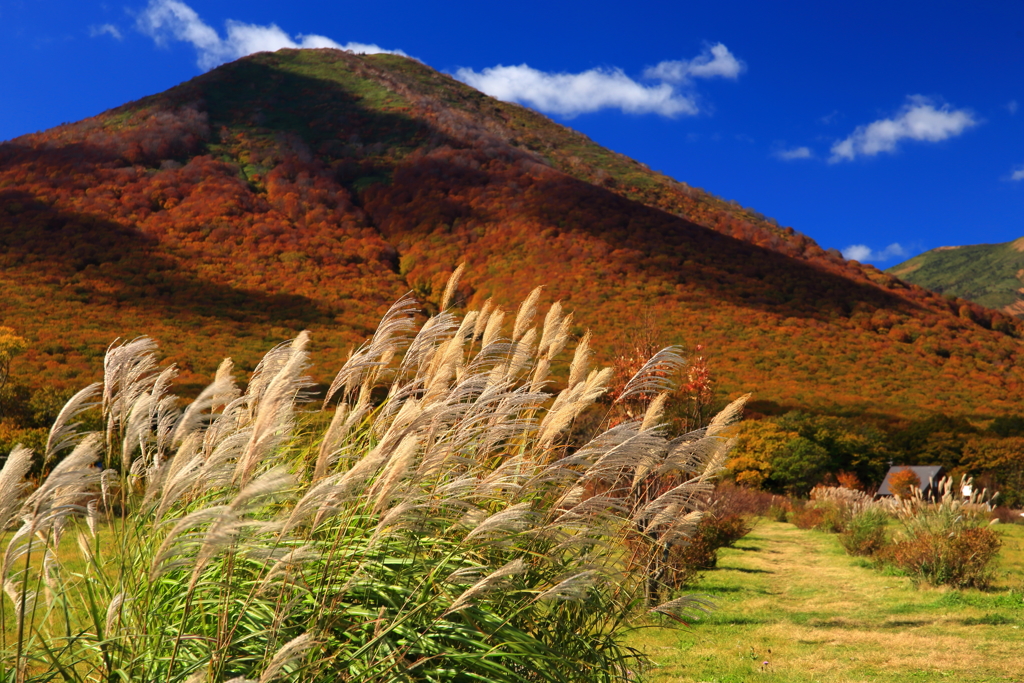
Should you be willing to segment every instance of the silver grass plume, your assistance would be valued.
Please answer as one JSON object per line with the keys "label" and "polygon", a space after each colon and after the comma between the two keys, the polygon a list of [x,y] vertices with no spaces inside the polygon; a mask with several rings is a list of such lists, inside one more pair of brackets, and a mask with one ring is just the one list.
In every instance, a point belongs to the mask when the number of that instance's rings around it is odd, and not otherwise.
{"label": "silver grass plume", "polygon": [[374,503],[374,512],[379,513],[389,505],[392,496],[402,479],[406,477],[417,454],[420,440],[415,434],[408,434],[400,443],[391,455],[380,477],[369,492],[370,497],[376,495],[376,499]]}
{"label": "silver grass plume", "polygon": [[28,589],[24,586],[23,582],[16,581],[3,577],[3,588],[4,592],[13,604],[15,612],[15,617],[16,621],[20,622],[24,619],[26,614],[32,614],[35,608],[36,592]]}
{"label": "silver grass plume", "polygon": [[658,352],[648,360],[626,384],[616,400],[617,403],[633,397],[642,398],[654,394],[673,390],[672,378],[676,376],[685,364],[684,360],[677,352],[679,347],[667,347]]}
{"label": "silver grass plume", "polygon": [[474,598],[489,592],[496,588],[508,577],[526,572],[528,568],[525,562],[521,559],[517,558],[506,564],[478,581],[456,598],[442,617],[465,608],[471,605]]}
{"label": "silver grass plume", "polygon": [[303,390],[312,385],[312,380],[304,374],[310,365],[307,348],[309,341],[309,334],[303,330],[287,347],[275,349],[273,361],[268,363],[261,378],[265,377],[271,367],[275,367],[274,376],[265,381],[258,403],[250,408],[255,410],[251,436],[236,466],[233,480],[243,486],[250,480],[261,462],[290,437],[294,424],[293,414],[296,403],[301,400]]}
{"label": "silver grass plume", "polygon": [[156,378],[153,374],[157,368],[156,351],[158,347],[155,341],[147,337],[141,337],[119,345],[113,344],[109,347],[104,358],[103,408],[107,423],[107,442],[109,450],[116,432],[122,428],[127,419],[129,410],[139,396],[148,390]]}
{"label": "silver grass plume", "polygon": [[212,420],[211,412],[223,407],[241,395],[233,378],[233,364],[230,358],[223,360],[219,366],[213,382],[203,389],[199,396],[189,404],[177,422],[171,440],[171,446],[180,446],[185,439],[194,432],[204,429]]}
{"label": "silver grass plume", "polygon": [[645,431],[653,429],[660,425],[663,417],[668,397],[668,392],[661,392],[649,405],[645,413],[641,427],[641,431]]}
{"label": "silver grass plume", "polygon": [[571,336],[571,330],[574,317],[571,312],[562,318],[558,330],[552,337],[546,351],[546,357],[549,361],[554,359],[558,354],[560,354],[567,344]]}
{"label": "silver grass plume", "polygon": [[554,586],[542,592],[536,596],[535,601],[547,600],[578,601],[584,599],[589,589],[595,585],[598,575],[596,570],[589,569],[571,575],[564,579]]}
{"label": "silver grass plume", "polygon": [[493,300],[489,297],[483,305],[474,323],[473,336],[473,340],[482,339],[485,333],[486,328],[489,323],[489,318],[494,308]]}
{"label": "silver grass plume", "polygon": [[278,677],[284,666],[302,656],[308,649],[314,645],[315,641],[311,633],[306,632],[285,643],[275,654],[258,680],[258,683],[266,683]]}
{"label": "silver grass plume", "polygon": [[500,308],[495,308],[488,317],[481,341],[482,348],[487,348],[497,340],[501,333],[501,329],[505,314]]}
{"label": "silver grass plume", "polygon": [[60,572],[61,568],[60,563],[56,556],[50,548],[45,548],[43,555],[42,567],[40,572],[45,582],[44,595],[45,601],[48,607],[52,607],[56,596],[59,593],[61,584]]}
{"label": "silver grass plume", "polygon": [[60,451],[73,445],[81,437],[75,430],[81,424],[74,421],[84,412],[98,405],[97,398],[101,396],[102,384],[98,382],[90,385],[78,392],[67,401],[59,413],[50,430],[44,452],[44,467],[49,465]]}
{"label": "silver grass plume", "polygon": [[562,307],[560,301],[556,301],[550,307],[545,317],[538,349],[538,357],[547,357],[548,349],[560,330],[562,315]]}
{"label": "silver grass plume", "polygon": [[170,446],[171,437],[180,415],[176,406],[177,398],[168,394],[171,382],[177,374],[176,368],[172,365],[155,376],[149,389],[138,394],[128,407],[127,419],[123,425],[123,434],[121,442],[121,454],[122,472],[135,469],[132,457],[137,450],[141,453],[141,468],[146,472],[158,465],[163,455]]}
{"label": "silver grass plume", "polygon": [[731,402],[712,419],[707,428],[707,436],[716,436],[740,419],[742,415],[743,407],[752,395],[748,393]]}
{"label": "silver grass plume", "polygon": [[480,537],[487,538],[496,535],[509,535],[526,530],[537,516],[532,510],[532,503],[528,502],[518,503],[491,515],[483,521],[464,538],[465,542]]}
{"label": "silver grass plume", "polygon": [[407,294],[392,305],[382,318],[371,340],[355,350],[333,380],[325,396],[324,405],[326,406],[338,392],[344,390],[345,400],[351,400],[356,389],[361,386],[367,373],[381,366],[386,358],[393,357],[394,352],[408,345],[408,336],[415,331],[414,316],[418,309],[418,304],[412,296]]}
{"label": "silver grass plume", "polygon": [[591,353],[590,348],[591,332],[587,330],[577,346],[571,363],[568,383],[567,388],[571,389],[581,382],[587,374]]}
{"label": "silver grass plume", "polygon": [[90,434],[75,447],[72,452],[58,463],[43,482],[26,500],[22,508],[22,516],[35,533],[61,523],[69,514],[86,512],[85,499],[90,493],[94,493],[100,478],[100,471],[95,465],[100,452],[101,437],[97,434]]}
{"label": "silver grass plume", "polygon": [[24,480],[31,466],[33,451],[18,443],[7,456],[3,467],[0,471],[0,533],[6,529],[21,507],[24,496],[30,488],[30,484]]}
{"label": "silver grass plume", "polygon": [[514,343],[513,348],[505,369],[505,378],[513,381],[533,357],[533,345],[535,341],[537,332],[535,328],[531,328],[521,335],[518,340]]}
{"label": "silver grass plume", "polygon": [[611,368],[605,368],[600,371],[592,371],[585,381],[577,381],[575,385],[559,394],[551,408],[542,420],[539,429],[539,442],[542,447],[548,447],[584,410],[605,393],[612,374]]}
{"label": "silver grass plume", "polygon": [[456,269],[449,278],[440,303],[440,311],[448,310],[460,279],[465,270],[465,264],[463,261]]}
{"label": "silver grass plume", "polygon": [[518,341],[532,323],[536,313],[537,304],[543,287],[536,287],[521,304],[518,310],[513,329],[512,340],[514,342]]}
{"label": "silver grass plume", "polygon": [[121,622],[122,612],[122,607],[126,597],[124,592],[119,592],[113,598],[108,605],[105,617],[104,631],[103,638],[110,638],[117,626]]}
{"label": "silver grass plume", "polygon": [[[283,466],[277,466],[263,473],[239,491],[229,504],[202,508],[186,516],[179,521],[164,540],[152,564],[151,577],[155,578],[173,568],[188,566],[192,568],[189,590],[193,590],[210,561],[220,553],[230,548],[241,531],[247,528],[260,528],[269,529],[281,525],[257,521],[246,516],[258,500],[278,496],[293,485],[293,479]],[[205,532],[182,536],[182,531],[207,524]],[[194,554],[186,552],[189,546],[196,547]],[[178,561],[171,561],[177,555]]]}

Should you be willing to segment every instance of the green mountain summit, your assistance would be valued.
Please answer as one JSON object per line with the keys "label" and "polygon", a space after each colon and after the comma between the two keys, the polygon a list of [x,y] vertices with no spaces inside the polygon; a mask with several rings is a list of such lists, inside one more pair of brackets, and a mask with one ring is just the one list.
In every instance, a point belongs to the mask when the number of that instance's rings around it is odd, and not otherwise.
{"label": "green mountain summit", "polygon": [[1011,242],[936,248],[884,271],[894,276],[944,295],[964,298],[990,308],[1000,310],[1018,317],[1024,316],[1024,237]]}

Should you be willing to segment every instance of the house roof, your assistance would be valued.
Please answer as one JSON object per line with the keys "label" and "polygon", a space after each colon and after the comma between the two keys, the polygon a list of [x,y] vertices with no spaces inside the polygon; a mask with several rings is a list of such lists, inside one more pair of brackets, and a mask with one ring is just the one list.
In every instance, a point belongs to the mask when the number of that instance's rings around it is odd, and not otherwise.
{"label": "house roof", "polygon": [[894,474],[908,469],[914,472],[920,482],[920,488],[922,492],[927,491],[929,487],[935,484],[944,474],[944,469],[940,466],[917,466],[893,465],[888,471],[876,495],[893,495],[889,487],[890,477]]}

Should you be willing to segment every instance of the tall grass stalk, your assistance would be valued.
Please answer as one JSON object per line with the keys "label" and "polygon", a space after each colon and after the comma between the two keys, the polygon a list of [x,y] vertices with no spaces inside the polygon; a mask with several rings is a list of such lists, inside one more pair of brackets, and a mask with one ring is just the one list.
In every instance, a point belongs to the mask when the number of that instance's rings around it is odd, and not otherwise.
{"label": "tall grass stalk", "polygon": [[[23,482],[30,453],[20,448],[9,455],[0,476],[0,522],[17,520],[0,561],[4,590],[1,642],[6,679],[20,681],[456,681],[637,681],[642,655],[623,644],[622,636],[646,610],[681,618],[705,606],[688,597],[651,604],[651,580],[668,549],[688,541],[730,444],[720,434],[739,413],[741,398],[703,429],[670,441],[659,421],[663,401],[653,401],[649,416],[601,432],[579,448],[565,445],[574,421],[603,394],[610,372],[591,368],[587,339],[576,347],[566,388],[553,394],[549,374],[569,341],[570,318],[556,303],[537,329],[538,291],[518,309],[510,338],[503,336],[505,313],[490,303],[460,319],[448,308],[417,326],[417,303],[404,297],[387,312],[374,336],[354,352],[335,378],[320,409],[309,403],[309,334],[270,350],[241,392],[226,360],[212,384],[184,410],[169,392],[175,369],[158,367],[155,343],[145,337],[108,349],[103,385],[78,394],[57,420],[44,459],[55,464],[35,491]],[[664,379],[682,360],[669,348],[629,382],[639,391],[665,391]],[[104,433],[78,433],[72,422],[99,397],[105,425]]]}

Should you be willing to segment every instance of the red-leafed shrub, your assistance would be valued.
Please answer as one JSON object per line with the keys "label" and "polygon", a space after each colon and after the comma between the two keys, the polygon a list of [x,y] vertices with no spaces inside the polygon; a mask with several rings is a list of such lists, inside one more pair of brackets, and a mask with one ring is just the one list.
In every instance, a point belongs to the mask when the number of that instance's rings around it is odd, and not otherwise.
{"label": "red-leafed shrub", "polygon": [[719,548],[732,546],[735,542],[747,535],[752,529],[751,523],[741,515],[731,514],[717,515],[711,514],[702,519],[694,535],[686,545],[675,546],[670,550],[665,577],[663,582],[673,588],[679,588],[694,580],[700,570],[713,569],[717,564]]}

